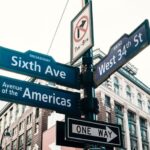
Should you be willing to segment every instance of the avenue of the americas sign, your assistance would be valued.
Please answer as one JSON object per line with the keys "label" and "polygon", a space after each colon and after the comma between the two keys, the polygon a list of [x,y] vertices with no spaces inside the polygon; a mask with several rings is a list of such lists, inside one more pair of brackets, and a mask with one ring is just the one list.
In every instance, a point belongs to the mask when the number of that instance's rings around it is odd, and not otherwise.
{"label": "avenue of the americas sign", "polygon": [[0,48],[0,68],[3,69],[10,71],[12,71],[18,73],[23,74],[37,78],[43,79],[49,81],[56,82],[57,84],[61,84],[61,85],[79,89],[80,85],[79,80],[79,68],[66,65],[55,62],[52,57],[32,51],[28,51],[24,53],[18,52],[7,48],[1,47]]}
{"label": "avenue of the americas sign", "polygon": [[78,115],[80,111],[79,110],[79,106],[80,94],[78,93],[65,91],[63,90],[57,89],[50,87],[32,83],[9,78],[1,76],[0,77],[0,100],[8,101],[9,102],[16,103],[20,104],[27,105],[34,107],[44,108],[54,110],[57,112],[67,114],[74,114]]}
{"label": "avenue of the americas sign", "polygon": [[67,117],[66,120],[66,136],[67,140],[76,141],[86,143],[96,144],[117,147],[122,147],[122,141],[121,126],[119,125],[95,121],[91,121],[80,119],[73,118]]}
{"label": "avenue of the americas sign", "polygon": [[114,72],[131,59],[144,49],[145,47],[149,45],[150,41],[150,30],[148,20],[146,20],[129,35],[125,34],[116,42],[112,45],[109,52],[107,56],[103,58],[100,62],[96,64],[94,72],[94,82],[96,88],[98,86],[103,82]]}

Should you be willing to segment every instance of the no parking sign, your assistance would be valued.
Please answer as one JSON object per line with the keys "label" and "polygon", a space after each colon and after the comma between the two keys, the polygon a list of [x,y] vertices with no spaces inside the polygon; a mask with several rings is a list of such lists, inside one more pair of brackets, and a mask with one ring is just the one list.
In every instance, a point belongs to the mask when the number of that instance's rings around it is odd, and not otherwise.
{"label": "no parking sign", "polygon": [[93,30],[92,13],[92,3],[90,2],[82,9],[72,21],[71,24],[71,62],[72,64],[76,61],[89,49],[93,46]]}

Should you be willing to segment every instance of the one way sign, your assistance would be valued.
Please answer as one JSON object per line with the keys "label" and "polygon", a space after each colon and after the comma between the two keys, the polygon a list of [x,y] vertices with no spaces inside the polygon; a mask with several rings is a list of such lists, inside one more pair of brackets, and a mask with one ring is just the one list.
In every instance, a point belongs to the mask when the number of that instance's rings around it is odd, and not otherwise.
{"label": "one way sign", "polygon": [[94,121],[90,121],[72,118],[66,118],[66,137],[68,140],[72,140],[85,143],[97,144],[109,146],[116,147],[122,147],[122,146],[121,127],[118,125],[110,124],[102,122]]}
{"label": "one way sign", "polygon": [[[87,135],[95,137],[98,137],[106,139],[107,142],[109,142],[116,138],[117,136],[110,128],[106,126],[106,129],[103,129],[91,127],[82,125],[74,124],[72,124],[72,133],[80,134],[83,135]],[[83,128],[83,132],[82,130]],[[84,132],[85,131],[87,132]]]}

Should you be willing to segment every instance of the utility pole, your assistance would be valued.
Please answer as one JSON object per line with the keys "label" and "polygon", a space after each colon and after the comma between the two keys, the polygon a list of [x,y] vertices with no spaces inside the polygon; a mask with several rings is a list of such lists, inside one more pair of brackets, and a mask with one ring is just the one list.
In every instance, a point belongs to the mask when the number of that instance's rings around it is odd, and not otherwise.
{"label": "utility pole", "polygon": [[[86,103],[88,104],[89,108],[91,107],[89,106],[93,106],[93,99],[95,99],[95,90],[93,84],[94,86],[93,81],[93,53],[92,49],[88,49],[90,50],[86,50],[88,51],[83,55],[82,60],[83,75],[84,85],[83,84],[84,88],[83,87],[84,91],[84,97],[87,98],[87,102]],[[90,111],[92,110],[89,110],[89,111],[88,113],[87,111],[86,118],[88,119],[92,121],[92,120],[96,120],[96,114]],[[92,0],[83,0],[85,1],[85,5],[90,1]]]}
{"label": "utility pole", "polygon": [[[93,81],[93,53],[92,49],[90,49],[83,55],[82,60],[82,73],[83,85],[84,97],[83,101],[84,99],[83,106],[85,107],[86,111],[84,112],[85,116],[85,118],[92,121],[96,120],[96,111],[98,110],[94,110],[95,104],[97,104],[97,99],[95,97],[95,90],[93,84],[94,86]],[[85,5],[92,0],[84,0]],[[89,149],[88,148],[88,144],[86,149],[85,147],[85,150]],[[96,146],[94,145],[91,147],[96,148]],[[91,19],[93,19],[92,16]]]}

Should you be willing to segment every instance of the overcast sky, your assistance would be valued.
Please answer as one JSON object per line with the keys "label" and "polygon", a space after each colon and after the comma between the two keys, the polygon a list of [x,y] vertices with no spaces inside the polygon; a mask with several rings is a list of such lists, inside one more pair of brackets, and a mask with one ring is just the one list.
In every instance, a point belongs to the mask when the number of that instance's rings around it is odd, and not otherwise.
{"label": "overcast sky", "polygon": [[[35,51],[52,56],[55,60],[62,63],[67,63],[70,59],[70,25],[71,21],[82,8],[82,0],[70,0],[67,6],[66,10],[59,27],[51,48],[50,47],[57,26],[61,16],[67,0],[0,0],[0,7],[1,5],[0,14],[0,46],[2,46],[19,51],[24,52],[30,49],[31,50]],[[129,34],[139,25],[146,19],[150,20],[150,10],[149,8],[150,4],[150,0],[110,0],[93,0],[93,9],[94,31],[94,45],[93,49],[100,48],[103,52],[107,54],[111,45],[121,37],[125,33]],[[138,72],[137,77],[147,85],[150,87],[150,45],[134,58],[130,62],[138,68]],[[9,74],[0,70],[0,74],[7,75]],[[2,107],[3,102],[0,102]],[[9,73],[10,77],[12,75]]]}

